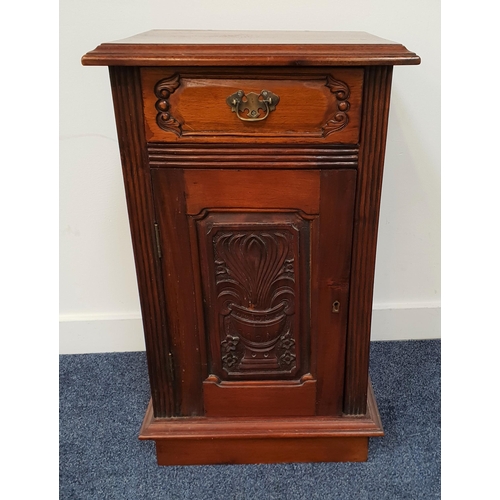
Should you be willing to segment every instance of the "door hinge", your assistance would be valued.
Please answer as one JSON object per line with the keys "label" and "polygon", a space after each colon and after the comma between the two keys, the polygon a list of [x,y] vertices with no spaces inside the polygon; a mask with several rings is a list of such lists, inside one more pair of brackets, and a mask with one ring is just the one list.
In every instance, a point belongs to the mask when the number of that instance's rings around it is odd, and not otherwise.
{"label": "door hinge", "polygon": [[156,242],[156,246],[158,258],[162,258],[161,248],[160,241],[159,231],[159,227],[157,223],[154,223],[155,234]]}
{"label": "door hinge", "polygon": [[170,377],[171,381],[173,382],[175,379],[174,365],[172,353],[170,351],[168,354],[168,362]]}

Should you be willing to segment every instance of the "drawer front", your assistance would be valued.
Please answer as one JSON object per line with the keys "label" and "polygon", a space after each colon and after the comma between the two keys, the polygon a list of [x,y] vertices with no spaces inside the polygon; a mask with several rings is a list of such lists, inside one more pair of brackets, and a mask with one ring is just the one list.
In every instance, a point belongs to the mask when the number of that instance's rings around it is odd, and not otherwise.
{"label": "drawer front", "polygon": [[363,80],[363,68],[333,68],[267,71],[263,70],[235,70],[225,69],[200,71],[177,68],[142,68],[141,73],[146,137],[149,142],[253,143],[310,143],[314,144],[343,143],[358,143]]}

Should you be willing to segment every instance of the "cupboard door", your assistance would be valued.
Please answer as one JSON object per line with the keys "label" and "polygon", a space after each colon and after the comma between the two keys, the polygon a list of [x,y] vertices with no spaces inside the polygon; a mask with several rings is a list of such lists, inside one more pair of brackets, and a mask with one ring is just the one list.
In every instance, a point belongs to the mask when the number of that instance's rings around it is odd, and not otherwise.
{"label": "cupboard door", "polygon": [[152,169],[152,177],[165,292],[167,327],[174,363],[174,382],[173,393],[177,415],[234,416],[294,416],[337,415],[341,414],[354,198],[356,175],[354,170],[321,170],[274,171],[206,169]]}

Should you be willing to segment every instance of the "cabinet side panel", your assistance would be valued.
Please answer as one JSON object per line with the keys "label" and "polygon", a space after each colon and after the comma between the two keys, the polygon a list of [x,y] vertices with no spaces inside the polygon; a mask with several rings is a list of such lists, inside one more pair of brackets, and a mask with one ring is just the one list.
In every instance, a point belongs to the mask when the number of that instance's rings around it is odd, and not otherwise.
{"label": "cabinet side panel", "polygon": [[130,67],[110,67],[110,76],[124,181],[141,307],[144,330],[150,383],[155,417],[171,416],[171,403],[170,384],[168,378],[168,343],[164,326],[161,283],[159,277],[158,259],[155,250],[154,223],[154,213],[151,184],[146,149],[142,111],[141,85],[138,68]]}
{"label": "cabinet side panel", "polygon": [[392,75],[392,67],[375,67],[366,68],[365,75],[357,188],[353,242],[352,266],[346,359],[344,409],[344,413],[350,415],[366,414],[368,383],[369,350],[377,235],[386,139]]}

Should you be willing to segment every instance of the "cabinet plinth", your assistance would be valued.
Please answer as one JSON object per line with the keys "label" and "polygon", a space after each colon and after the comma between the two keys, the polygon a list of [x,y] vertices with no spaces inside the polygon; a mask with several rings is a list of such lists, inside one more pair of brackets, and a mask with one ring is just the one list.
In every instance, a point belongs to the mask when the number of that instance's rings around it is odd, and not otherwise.
{"label": "cabinet plinth", "polygon": [[205,32],[153,31],[125,40],[101,45],[83,57],[82,64],[109,66],[145,336],[151,397],[139,438],[155,440],[159,465],[336,461],[366,461],[369,438],[384,435],[368,374],[372,299],[378,219],[393,65],[419,63],[419,57],[401,45],[365,33]]}

